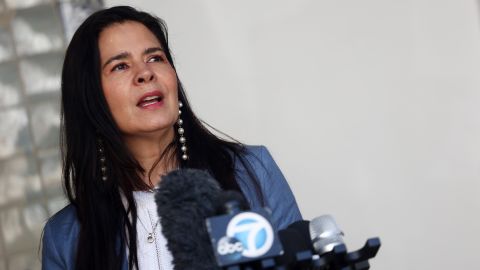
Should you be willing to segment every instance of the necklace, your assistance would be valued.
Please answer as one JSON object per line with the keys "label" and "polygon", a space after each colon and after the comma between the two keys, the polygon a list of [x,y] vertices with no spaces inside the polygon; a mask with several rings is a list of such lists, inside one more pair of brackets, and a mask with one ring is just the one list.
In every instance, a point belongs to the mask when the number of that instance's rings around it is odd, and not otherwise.
{"label": "necklace", "polygon": [[157,226],[158,226],[160,219],[159,217],[153,226],[152,223],[154,222],[152,222],[150,213],[147,208],[147,213],[149,217],[151,226],[152,226],[152,232],[150,232],[140,218],[138,218],[139,221],[142,226],[148,234],[147,237],[147,242],[149,243],[153,243],[155,240],[155,235],[156,237],[155,231]]}
{"label": "necklace", "polygon": [[[152,239],[152,242],[150,242],[149,237],[148,239],[147,237],[147,241],[149,241],[150,243],[154,242],[155,242],[155,248],[157,257],[157,261],[159,269],[162,270],[163,268],[161,264],[160,263],[160,258],[159,247],[157,246],[156,235],[155,229],[158,224],[160,220],[160,218],[158,218],[156,224],[155,222],[155,226],[151,226],[153,227],[153,232],[152,230],[153,235],[151,239]],[[152,223],[152,219],[150,213],[147,208],[147,213],[149,217],[150,223]],[[150,238],[151,234],[149,234],[149,236]]]}

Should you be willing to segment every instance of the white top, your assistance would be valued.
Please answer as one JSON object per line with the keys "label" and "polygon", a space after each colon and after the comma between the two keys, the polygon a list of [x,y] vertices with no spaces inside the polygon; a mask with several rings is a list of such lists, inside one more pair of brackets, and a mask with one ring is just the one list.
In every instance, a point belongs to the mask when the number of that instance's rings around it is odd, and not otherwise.
{"label": "white top", "polygon": [[[135,191],[132,193],[137,204],[137,210],[138,218],[136,227],[137,231],[137,252],[138,256],[139,270],[148,270],[152,269],[159,270],[173,270],[173,266],[172,262],[173,258],[171,253],[167,247],[167,241],[162,232],[161,227],[160,220],[154,198],[155,193],[146,191]],[[153,237],[153,242],[148,242],[148,237],[151,232]]]}

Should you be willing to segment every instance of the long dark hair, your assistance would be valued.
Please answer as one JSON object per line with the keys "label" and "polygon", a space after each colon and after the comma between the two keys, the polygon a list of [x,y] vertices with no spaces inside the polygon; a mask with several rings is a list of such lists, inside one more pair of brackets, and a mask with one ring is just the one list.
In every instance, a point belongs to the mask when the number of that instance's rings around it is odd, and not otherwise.
{"label": "long dark hair", "polygon": [[[133,190],[146,190],[150,187],[142,181],[141,174],[145,172],[124,143],[120,132],[107,105],[101,86],[100,67],[100,57],[98,45],[98,39],[101,32],[110,25],[127,21],[135,21],[143,24],[156,36],[162,47],[170,64],[175,68],[169,47],[166,26],[162,20],[151,15],[126,6],[120,6],[98,11],[86,19],[73,36],[66,52],[62,73],[62,100],[61,145],[63,164],[63,178],[65,190],[70,202],[75,206],[80,226],[76,258],[76,269],[120,269],[125,258],[125,249],[128,248],[128,268],[138,267],[136,226],[137,212],[133,194]],[[235,162],[241,161],[245,166],[245,147],[240,143],[221,139],[210,132],[195,115],[191,109],[183,88],[178,78],[178,95],[183,104],[182,111],[183,126],[187,140],[189,159],[183,162],[176,138],[170,144],[162,157],[173,159],[180,167],[197,168],[207,170],[218,180],[222,188],[241,191],[235,177]],[[107,180],[103,182],[98,150],[100,139],[104,151]],[[246,166],[258,194],[263,202],[258,184],[252,171]]]}

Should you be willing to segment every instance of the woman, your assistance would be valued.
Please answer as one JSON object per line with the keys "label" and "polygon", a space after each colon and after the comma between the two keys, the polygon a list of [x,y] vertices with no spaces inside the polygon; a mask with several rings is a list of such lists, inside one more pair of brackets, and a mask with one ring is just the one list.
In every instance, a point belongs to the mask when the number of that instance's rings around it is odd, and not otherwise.
{"label": "woman", "polygon": [[152,189],[160,180],[161,175],[178,168],[196,168],[206,170],[217,180],[223,189],[240,191],[252,207],[265,206],[271,208],[274,227],[280,229],[301,218],[296,202],[283,176],[265,147],[245,146],[239,143],[222,140],[207,130],[192,111],[182,86],[177,76],[168,45],[166,27],[160,19],[128,7],[114,7],[94,13],[78,28],[66,52],[62,75],[62,131],[63,181],[70,204],[48,220],[44,230],[42,262],[44,269],[172,269],[171,258],[166,242],[162,235],[153,199]]}

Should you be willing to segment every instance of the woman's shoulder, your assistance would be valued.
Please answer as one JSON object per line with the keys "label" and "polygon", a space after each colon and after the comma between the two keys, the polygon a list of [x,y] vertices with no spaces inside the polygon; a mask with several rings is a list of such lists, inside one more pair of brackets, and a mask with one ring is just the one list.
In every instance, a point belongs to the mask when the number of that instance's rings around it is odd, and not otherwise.
{"label": "woman's shoulder", "polygon": [[[273,223],[277,229],[281,229],[295,221],[301,219],[301,215],[294,197],[286,179],[267,148],[262,145],[245,145],[242,158],[248,162],[236,161],[235,165],[240,186],[252,208],[265,206],[272,210],[272,219]],[[255,174],[255,179],[250,179],[248,171]],[[259,187],[261,195],[256,190],[255,186]]]}
{"label": "woman's shoulder", "polygon": [[78,234],[79,229],[79,225],[77,216],[77,212],[75,208],[72,204],[69,204],[63,208],[48,219],[47,223],[45,224],[44,235],[48,232],[55,232],[49,236],[55,238],[59,237],[63,238],[62,241],[68,240],[70,238],[76,238]]}
{"label": "woman's shoulder", "polygon": [[252,166],[254,166],[262,164],[266,156],[270,156],[268,149],[263,145],[242,145],[242,157],[248,161]]}
{"label": "woman's shoulder", "polygon": [[257,176],[263,179],[265,175],[271,172],[272,167],[277,168],[277,166],[274,160],[266,146],[262,145],[243,145],[243,153],[242,157],[246,162],[236,162],[235,164],[237,171],[244,171],[245,169],[249,169],[255,172]]}
{"label": "woman's shoulder", "polygon": [[246,162],[236,162],[236,167],[242,169],[249,169],[255,173],[261,185],[267,184],[268,185],[272,183],[266,183],[273,180],[278,180],[278,182],[283,184],[284,178],[281,172],[267,147],[263,145],[244,145],[243,158]]}
{"label": "woman's shoulder", "polygon": [[257,155],[257,156],[262,154],[262,152],[267,151],[268,151],[266,147],[267,146],[261,145],[243,145],[245,152],[246,155]]}
{"label": "woman's shoulder", "polygon": [[42,249],[42,269],[73,269],[75,251],[79,230],[79,224],[75,207],[71,203],[49,218],[44,228],[42,242],[43,242]]}
{"label": "woman's shoulder", "polygon": [[63,228],[71,226],[78,226],[78,220],[76,211],[75,207],[71,204],[68,204],[63,208],[56,213],[51,217],[49,219],[47,222],[46,226],[57,229]]}
{"label": "woman's shoulder", "polygon": [[246,151],[251,154],[258,154],[267,149],[266,146],[262,145],[243,145]]}

